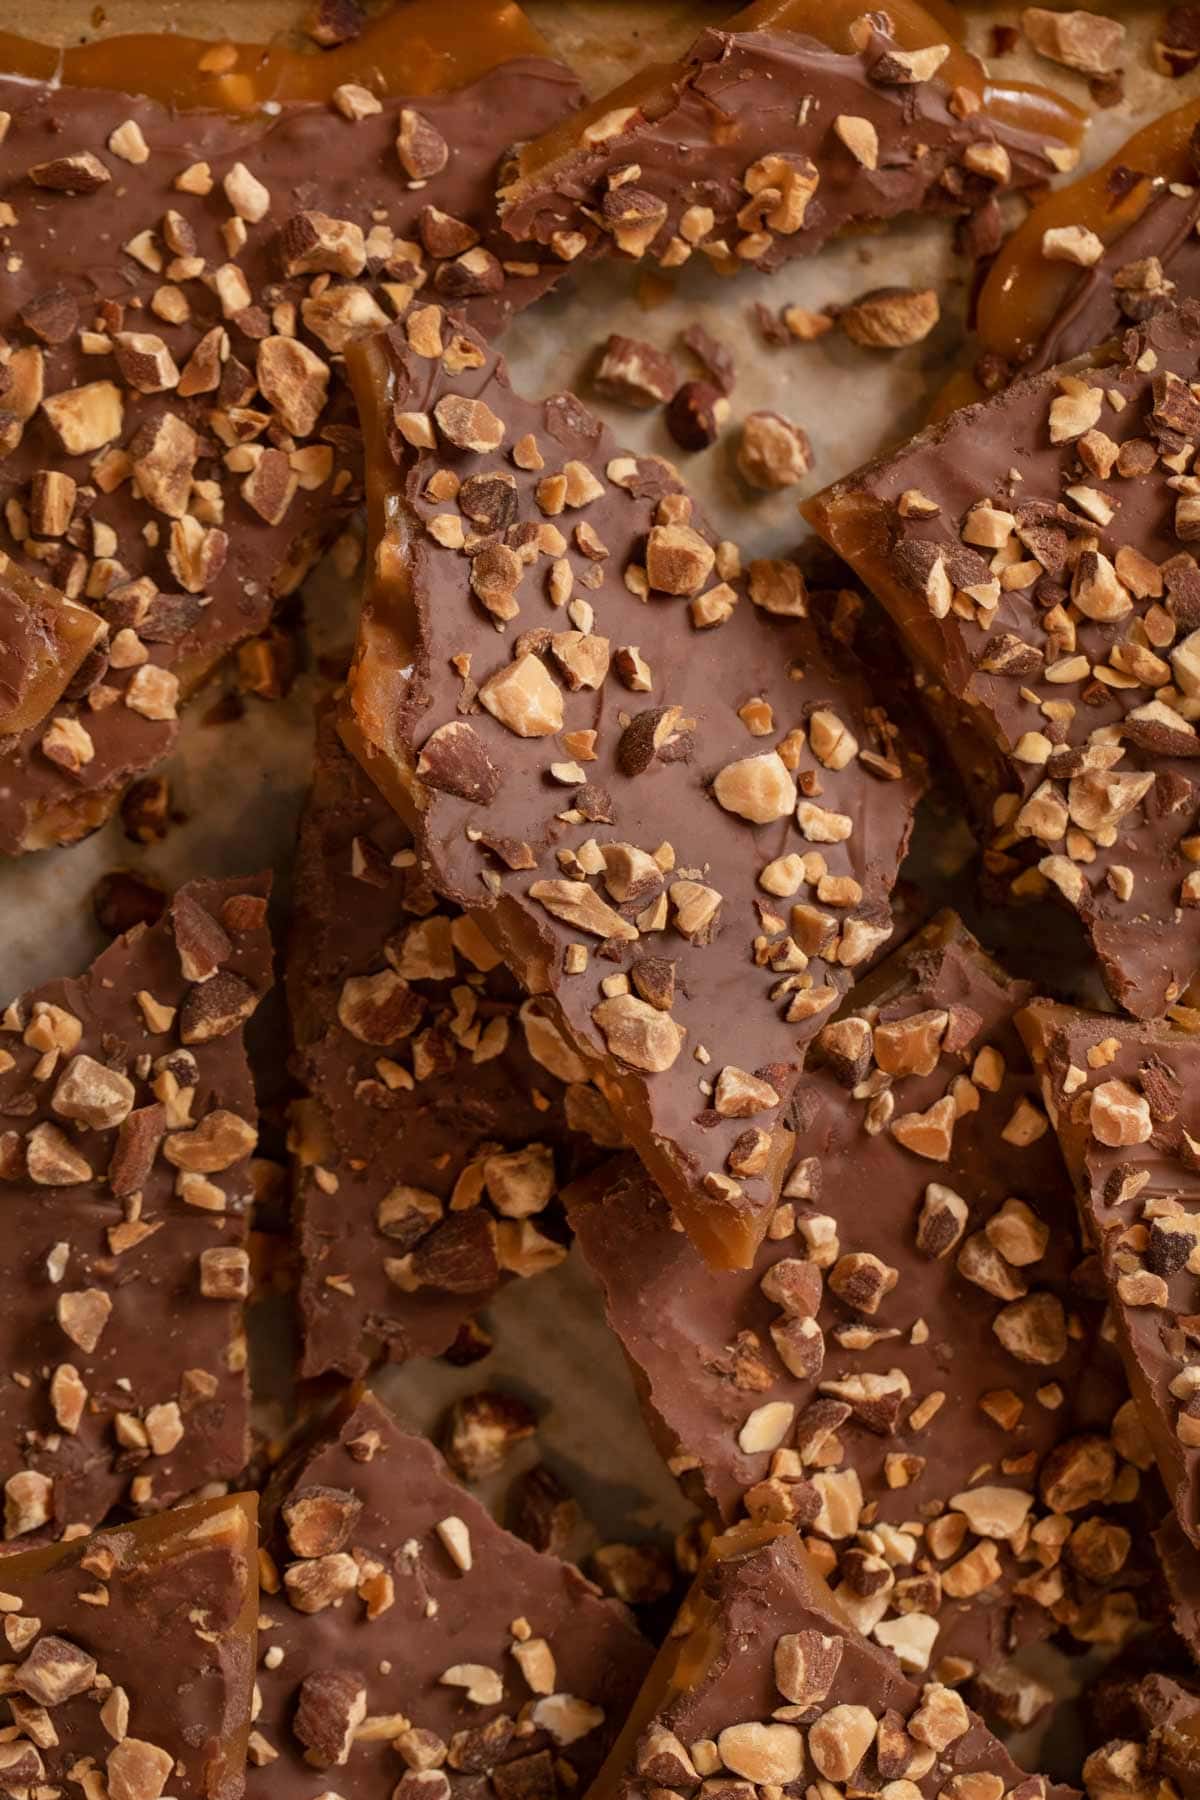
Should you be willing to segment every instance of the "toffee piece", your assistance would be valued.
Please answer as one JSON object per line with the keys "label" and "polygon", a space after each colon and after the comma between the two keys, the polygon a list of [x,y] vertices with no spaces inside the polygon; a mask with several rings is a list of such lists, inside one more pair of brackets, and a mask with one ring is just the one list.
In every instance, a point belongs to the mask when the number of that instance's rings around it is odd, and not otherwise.
{"label": "toffee piece", "polygon": [[568,1215],[630,1361],[655,1441],[686,1489],[726,1524],[740,1517],[793,1522],[808,1534],[848,1618],[912,1669],[989,1667],[1023,1638],[1064,1628],[1083,1641],[1122,1639],[1137,1619],[1128,1519],[1105,1503],[1139,1481],[1125,1457],[1143,1459],[1117,1363],[1098,1341],[1099,1311],[1076,1281],[1080,1256],[1071,1190],[1012,1019],[1030,989],[1005,977],[952,915],[942,915],[857,986],[850,1005],[815,1038],[794,1104],[797,1156],[767,1238],[746,1274],[708,1270],[679,1232],[645,1172],[626,1156],[567,1192]]}
{"label": "toffee piece", "polygon": [[531,403],[511,390],[505,366],[468,327],[444,317],[432,333],[410,320],[353,351],[352,370],[368,445],[375,560],[342,718],[345,739],[413,827],[431,884],[474,915],[530,993],[542,997],[705,1256],[717,1264],[747,1265],[767,1223],[788,1139],[785,1108],[808,1041],[892,931],[889,901],[920,788],[916,764],[847,651],[819,635],[799,567],[787,560],[743,562],[735,544],[715,541],[669,463],[620,453],[603,425],[570,393]]}
{"label": "toffee piece", "polygon": [[650,1793],[662,1796],[724,1791],[754,1800],[814,1782],[831,1796],[877,1791],[893,1797],[920,1794],[924,1800],[959,1800],[966,1795],[1071,1800],[1074,1790],[1025,1773],[955,1691],[934,1679],[916,1687],[889,1657],[854,1631],[796,1533],[781,1525],[743,1525],[714,1540],[675,1626],[593,1791],[594,1800],[637,1800]]}
{"label": "toffee piece", "polygon": [[381,1354],[393,1360],[440,1353],[503,1281],[554,1267],[567,1255],[557,1189],[598,1155],[621,1138],[579,1059],[533,1000],[526,1000],[475,923],[434,896],[418,867],[407,828],[338,739],[333,709],[328,707],[319,720],[315,771],[297,849],[295,921],[288,959],[287,989],[296,1044],[295,1069],[307,1095],[293,1113],[304,1374],[360,1375]]}
{"label": "toffee piece", "polygon": [[6,1726],[0,1746],[0,1787],[13,1794],[66,1792],[74,1783],[129,1800],[156,1800],[165,1792],[184,1800],[241,1800],[252,1708],[257,1602],[256,1495],[208,1500],[56,1546],[13,1552],[0,1559],[5,1655]]}
{"label": "toffee piece", "polygon": [[1180,1009],[1187,1022],[1139,1024],[1037,1000],[1019,1019],[1075,1188],[1085,1233],[1099,1252],[1128,1379],[1180,1524],[1194,1544],[1200,1545],[1200,1360],[1197,1271],[1200,1257],[1200,1042],[1191,1009]]}
{"label": "toffee piece", "polygon": [[5,1217],[4,1301],[0,1309],[0,1470],[6,1543],[93,1527],[118,1503],[145,1512],[168,1506],[205,1484],[238,1476],[249,1454],[243,1304],[249,1289],[246,1212],[252,1198],[250,1159],[257,1141],[255,1098],[241,1033],[273,979],[266,913],[269,878],[191,882],[177,891],[161,921],[118,938],[81,978],[49,982],[10,1004],[0,1021],[0,1197]]}
{"label": "toffee piece", "polygon": [[514,179],[500,190],[501,217],[513,236],[546,245],[565,262],[607,251],[676,269],[697,253],[727,271],[744,265],[769,270],[814,251],[838,231],[916,211],[963,213],[995,208],[997,194],[1041,184],[1077,161],[1081,119],[1074,109],[1043,90],[999,99],[988,87],[982,64],[947,36],[944,23],[910,0],[876,13],[839,3],[818,8],[808,0],[759,0],[719,29],[706,29],[680,63],[649,68],[519,152]]}
{"label": "toffee piece", "polygon": [[1176,299],[1200,299],[1200,192],[1194,137],[1200,121],[1200,104],[1193,101],[1143,126],[1098,169],[1042,197],[1001,247],[980,290],[976,306],[977,341],[997,381],[1018,368],[1035,373],[1082,354]]}
{"label": "toffee piece", "polygon": [[[344,83],[329,104],[287,104],[272,118],[183,111],[118,92],[0,79],[0,228],[6,259],[0,416],[5,482],[0,545],[102,620],[104,633],[36,719],[21,714],[0,746],[0,850],[11,854],[79,838],[109,815],[126,781],[160,761],[175,740],[179,704],[232,646],[265,627],[278,600],[296,589],[360,496],[360,436],[343,374],[346,343],[430,297],[452,298],[490,331],[548,287],[562,265],[516,249],[494,221],[496,168],[512,139],[558,120],[579,98],[573,75],[546,57],[519,56],[478,75],[466,86],[407,99]],[[476,0],[480,28],[498,8]]]}
{"label": "toffee piece", "polygon": [[303,1799],[331,1790],[348,1800],[371,1800],[398,1789],[404,1800],[501,1800],[586,1790],[632,1704],[653,1654],[621,1605],[606,1599],[576,1569],[513,1538],[450,1476],[432,1444],[404,1433],[379,1402],[369,1395],[352,1404],[282,1473],[274,1489],[275,1514],[259,1643],[259,1709],[249,1743],[248,1798]]}
{"label": "toffee piece", "polygon": [[957,412],[901,450],[863,467],[805,505],[807,517],[885,604],[916,662],[948,698],[951,729],[956,711],[985,742],[1004,783],[994,793],[988,870],[1013,897],[1052,891],[1079,914],[1115,1001],[1140,1017],[1158,1015],[1182,994],[1200,966],[1199,790],[1200,572],[1190,547],[1199,529],[1192,459],[1200,434],[1200,307],[1188,302],[1130,330],[1110,362],[1018,380],[1001,398]]}
{"label": "toffee piece", "polygon": [[1113,1795],[1138,1793],[1177,1796],[1182,1800],[1197,1800],[1200,1795],[1200,1694],[1192,1681],[1154,1672],[1135,1682],[1120,1683],[1114,1695],[1112,1683],[1101,1683],[1106,1717],[1111,1721],[1114,1709],[1119,1734],[1086,1757],[1081,1777],[1089,1800],[1113,1800]]}

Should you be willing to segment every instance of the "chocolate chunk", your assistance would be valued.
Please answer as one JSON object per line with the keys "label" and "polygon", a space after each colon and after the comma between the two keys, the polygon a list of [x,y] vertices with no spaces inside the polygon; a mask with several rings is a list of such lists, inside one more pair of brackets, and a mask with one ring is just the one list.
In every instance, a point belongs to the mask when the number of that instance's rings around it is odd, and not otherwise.
{"label": "chocolate chunk", "polygon": [[[241,1307],[249,1285],[245,1214],[252,1195],[249,1158],[257,1140],[254,1095],[239,1028],[183,1044],[189,1003],[224,980],[237,981],[247,998],[238,1026],[271,984],[271,954],[264,920],[229,934],[217,921],[231,900],[266,896],[270,882],[261,878],[188,884],[159,923],[117,939],[82,978],[53,981],[17,1000],[5,1018],[0,1111],[9,1116],[11,1244],[3,1322],[3,1363],[10,1373],[0,1406],[6,1539],[35,1541],[97,1522],[119,1503],[138,1511],[159,1510],[210,1481],[234,1478],[247,1460],[247,1419]],[[188,919],[193,942],[222,942],[227,967],[200,985],[182,966],[173,920]]]}
{"label": "chocolate chunk", "polygon": [[116,1526],[47,1550],[10,1552],[4,1557],[5,1629],[12,1720],[0,1750],[0,1784],[8,1791],[45,1786],[61,1791],[87,1767],[123,1800],[143,1800],[167,1788],[182,1800],[212,1800],[242,1792],[253,1699],[253,1661],[257,1610],[257,1496],[245,1494],[180,1507],[155,1520]]}
{"label": "chocolate chunk", "polygon": [[[978,1670],[1008,1658],[1015,1642],[1077,1625],[1086,1642],[1089,1601],[1132,1612],[1127,1512],[1115,1503],[1092,1516],[1114,1527],[1125,1552],[1098,1583],[1064,1559],[1050,1584],[1026,1581],[1025,1542],[1053,1535],[1082,1482],[1080,1443],[1102,1446],[1110,1478],[1117,1459],[1106,1433],[1122,1383],[1118,1360],[1101,1336],[1103,1305],[1081,1302],[1075,1275],[1081,1258],[1072,1193],[1013,1019],[1029,990],[1003,976],[956,920],[946,914],[864,978],[840,1017],[821,1031],[805,1069],[806,1109],[780,1208],[749,1272],[709,1271],[679,1232],[645,1172],[627,1155],[567,1190],[568,1218],[604,1291],[608,1316],[636,1370],[649,1424],[665,1455],[722,1520],[818,1526],[838,1600],[863,1630],[902,1652],[910,1671],[960,1658]],[[1034,1475],[1049,1465],[1048,1502],[1030,1503]],[[1072,1447],[1057,1475],[1050,1462],[1060,1445]]]}
{"label": "chocolate chunk", "polygon": [[[469,358],[415,356],[402,327],[349,351],[368,437],[392,450],[369,469],[379,511],[409,509],[412,559],[403,579],[412,604],[379,588],[372,627],[342,707],[342,734],[409,820],[436,888],[467,908],[563,1030],[564,1039],[608,1063],[622,1120],[711,1258],[744,1263],[766,1225],[787,1131],[784,1108],[805,1044],[891,930],[888,900],[922,774],[915,757],[894,758],[895,732],[853,657],[809,619],[805,579],[792,561],[742,561],[734,545],[715,541],[668,467],[626,457],[573,396],[532,404],[511,391],[503,365],[464,329]],[[458,495],[503,479],[519,508],[505,535],[513,544],[504,611],[480,609]],[[469,728],[498,779],[447,784],[443,741]],[[751,1125],[713,1100],[719,1081],[742,1083],[769,1065]],[[671,1005],[639,993],[635,971],[645,954],[675,966]],[[381,679],[403,696],[385,735],[370,695]],[[423,764],[434,775],[415,801]],[[764,916],[763,895],[784,897]]]}
{"label": "chocolate chunk", "polygon": [[957,82],[979,93],[980,65],[946,37],[939,18],[913,15],[918,52],[900,49],[884,13],[866,15],[851,48],[843,39],[821,41],[822,20],[808,9],[798,30],[769,18],[760,29],[705,29],[683,58],[584,110],[573,130],[524,145],[500,197],[504,225],[514,236],[546,245],[565,262],[610,251],[676,268],[698,251],[728,270],[747,265],[768,270],[813,251],[846,226],[917,211],[971,210],[1000,190],[1038,185],[1056,168],[1051,153],[1075,145],[1078,127],[1058,105],[1038,141],[979,106],[956,105],[949,95]]}
{"label": "chocolate chunk", "polygon": [[1038,1000],[1019,1017],[1020,1027],[1043,1084],[1087,1232],[1098,1248],[1120,1348],[1146,1433],[1145,1461],[1155,1456],[1182,1529],[1194,1545],[1200,1545],[1200,1521],[1195,1498],[1196,1471],[1200,1466],[1200,1420],[1193,1415],[1195,1351],[1190,1335],[1197,1310],[1194,1273],[1200,1242],[1194,1209],[1200,1190],[1194,1147],[1200,1139],[1200,1041],[1189,1029],[1166,1022],[1140,1024]]}
{"label": "chocolate chunk", "polygon": [[705,1794],[752,1795],[766,1788],[793,1791],[814,1771],[818,1779],[842,1790],[877,1778],[901,1779],[925,1800],[945,1791],[947,1766],[954,1791],[1027,1795],[1029,1800],[1072,1800],[1074,1790],[1025,1775],[954,1690],[933,1679],[918,1687],[920,1661],[912,1654],[922,1635],[914,1614],[900,1619],[886,1641],[898,1651],[904,1675],[884,1650],[850,1626],[798,1534],[776,1525],[743,1525],[714,1540],[663,1654],[663,1678],[640,1701],[624,1764],[611,1770],[596,1792],[601,1800],[654,1788],[660,1793],[694,1793],[704,1768]]}
{"label": "chocolate chunk", "polygon": [[[508,19],[502,60],[458,89],[383,100],[353,83],[339,85],[331,104],[283,100],[273,116],[208,111],[199,137],[192,113],[111,90],[3,80],[0,105],[8,119],[0,159],[9,261],[0,329],[7,346],[0,423],[7,495],[0,549],[33,565],[54,588],[24,578],[5,560],[0,657],[0,789],[0,852],[10,854],[83,837],[113,811],[126,784],[161,761],[175,740],[178,711],[196,677],[242,641],[262,634],[278,601],[295,592],[361,497],[359,433],[341,359],[347,342],[413,306],[420,341],[419,287],[451,292],[490,331],[552,284],[563,265],[534,247],[519,253],[494,219],[495,166],[509,144],[561,120],[579,95],[568,70],[540,55],[533,29]],[[419,224],[428,213],[456,221],[464,240],[432,247]],[[357,6],[338,0],[325,24],[340,44]],[[111,250],[90,263],[76,254],[81,235]],[[403,161],[416,143],[423,152],[419,175]],[[107,665],[82,661],[101,638]],[[425,154],[431,136],[442,146],[436,168]],[[69,685],[82,667],[91,670],[87,689]],[[44,147],[53,140],[68,148],[48,162]]]}
{"label": "chocolate chunk", "polygon": [[[527,1003],[477,927],[413,879],[419,874],[409,835],[386,801],[341,745],[330,708],[320,717],[313,785],[300,830],[296,912],[286,978],[304,1098],[294,1118],[304,1373],[362,1374],[377,1358],[436,1354],[450,1347],[460,1326],[505,1281],[555,1267],[565,1255],[557,1188],[600,1156],[578,1098],[586,1092],[604,1109],[578,1058],[532,1001]],[[384,1047],[363,1040],[346,1003],[347,985],[382,978],[402,984],[415,1030]]]}
{"label": "chocolate chunk", "polygon": [[[1185,621],[1197,566],[1188,546],[1200,528],[1200,502],[1175,471],[1176,453],[1133,478],[1121,471],[1120,449],[1153,429],[1192,431],[1200,307],[1186,301],[1129,330],[1112,361],[1034,376],[979,407],[961,410],[905,447],[838,482],[804,508],[815,525],[881,599],[913,655],[955,702],[944,722],[952,737],[965,708],[992,761],[989,871],[1013,898],[1049,892],[1079,914],[1114,1000],[1139,1017],[1154,1017],[1180,998],[1200,966],[1200,898],[1193,774],[1200,751],[1192,696],[1200,687],[1200,638]],[[1177,584],[1182,617],[1175,617],[1169,582]]]}
{"label": "chocolate chunk", "polygon": [[298,1450],[275,1484],[285,1517],[298,1495],[334,1492],[356,1503],[344,1548],[329,1551],[276,1530],[266,1543],[279,1588],[263,1598],[257,1687],[261,1700],[250,1745],[246,1800],[269,1794],[299,1800],[313,1792],[314,1764],[347,1800],[368,1800],[386,1786],[419,1800],[450,1789],[430,1779],[437,1773],[485,1800],[543,1799],[549,1762],[581,1793],[596,1773],[626,1716],[653,1654],[622,1607],[601,1598],[575,1567],[538,1552],[500,1528],[485,1509],[453,1480],[430,1443],[405,1434],[378,1401],[369,1395],[345,1407]]}

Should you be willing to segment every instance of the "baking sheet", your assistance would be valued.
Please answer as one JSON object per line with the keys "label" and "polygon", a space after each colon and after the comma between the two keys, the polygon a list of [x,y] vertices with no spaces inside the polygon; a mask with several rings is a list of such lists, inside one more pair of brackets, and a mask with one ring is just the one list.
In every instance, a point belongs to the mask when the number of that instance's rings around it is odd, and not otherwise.
{"label": "baking sheet", "polygon": [[[960,358],[968,296],[966,268],[951,256],[947,224],[929,219],[842,241],[772,277],[721,278],[699,257],[668,285],[656,274],[613,265],[572,272],[558,293],[514,324],[505,346],[518,384],[531,393],[574,385],[632,447],[678,458],[711,521],[755,556],[790,550],[802,537],[795,491],[752,496],[735,472],[736,420],[757,407],[780,411],[806,427],[816,454],[809,492],[921,424],[926,403]],[[270,704],[247,696],[243,716],[216,726],[205,719],[230,677],[221,678],[192,705],[168,771],[178,821],[160,846],[132,845],[117,821],[80,846],[0,865],[0,998],[84,965],[102,944],[89,899],[99,877],[116,866],[143,869],[170,885],[193,875],[233,873],[267,865],[277,871],[277,922],[286,925],[291,845],[308,777],[314,699],[323,684],[317,661],[350,646],[356,590],[328,558],[306,586],[304,665],[287,699]],[[376,1385],[416,1423],[431,1431],[454,1396],[491,1383],[523,1393],[540,1416],[539,1441],[521,1459],[545,1458],[578,1497],[587,1522],[576,1545],[678,1530],[691,1515],[643,1432],[623,1358],[605,1327],[589,1277],[574,1254],[557,1272],[505,1290],[487,1315],[497,1346],[488,1362],[463,1370],[438,1361],[382,1371]],[[608,331],[624,332],[672,350],[682,328],[697,321],[730,346],[738,366],[731,427],[713,450],[682,459],[655,414],[607,406],[589,391],[586,364]],[[676,51],[723,10],[706,0],[532,0],[528,9],[593,91],[602,91],[644,60]],[[87,0],[41,0],[37,7],[9,2],[3,24],[61,42],[108,30],[184,29],[198,35],[265,39],[294,24],[304,9],[292,0],[126,0],[95,10]],[[884,284],[937,287],[943,322],[923,344],[897,354],[864,352],[834,332],[813,344],[766,349],[754,320],[753,305],[822,307]],[[987,942],[1036,979],[1053,965],[1032,961],[1042,934],[1028,914],[982,915],[974,910],[964,829],[944,814],[929,814],[907,872],[935,901],[957,898]],[[1174,83],[1154,75],[1148,54],[1158,8],[1130,12],[1125,99],[1093,118],[1083,166],[1102,160],[1146,118],[1193,97],[1200,75]],[[259,1332],[266,1431],[279,1430],[286,1412],[286,1331],[277,1305]],[[278,1005],[256,1021],[270,1120],[282,1107],[283,1020]],[[1086,105],[1086,83],[1031,58],[1009,57],[996,66],[1004,75],[1048,78]],[[1041,1650],[1033,1656],[1064,1695],[1073,1692],[1089,1664]],[[970,7],[968,40],[986,54],[990,24],[1015,17],[1015,8]],[[1060,1768],[1073,1758],[1075,1725],[1061,1708],[1049,1755]],[[678,352],[681,377],[695,372],[687,352]]]}

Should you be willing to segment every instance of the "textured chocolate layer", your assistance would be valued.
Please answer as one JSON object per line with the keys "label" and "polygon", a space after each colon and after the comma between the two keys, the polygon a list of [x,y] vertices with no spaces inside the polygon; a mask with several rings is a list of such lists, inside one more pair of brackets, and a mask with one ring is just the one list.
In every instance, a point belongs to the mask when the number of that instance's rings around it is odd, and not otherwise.
{"label": "textured chocolate layer", "polygon": [[1032,373],[1089,352],[1114,334],[1144,320],[1172,298],[1200,298],[1200,245],[1194,230],[1200,211],[1196,135],[1200,109],[1194,101],[1150,120],[1099,167],[1043,196],[1000,248],[976,297],[976,324],[984,356],[976,371],[988,392],[995,392],[1018,367]]}
{"label": "textured chocolate layer", "polygon": [[0,1177],[3,1181],[6,1240],[0,1327],[0,1473],[5,1495],[4,1540],[95,1525],[118,1503],[147,1512],[171,1504],[211,1480],[230,1480],[243,1469],[248,1452],[242,1304],[249,1286],[245,1212],[253,1194],[248,1163],[257,1141],[254,1093],[241,1030],[272,981],[271,952],[265,917],[269,878],[192,883],[178,891],[160,923],[118,939],[81,978],[50,982],[11,1003],[0,1026]]}
{"label": "textured chocolate layer", "polygon": [[891,1659],[852,1629],[797,1535],[781,1527],[742,1527],[715,1541],[618,1745],[594,1790],[596,1798],[693,1793],[703,1775],[707,1792],[730,1791],[752,1800],[814,1779],[833,1793],[886,1791],[896,1781],[927,1798],[973,1794],[1034,1800],[1069,1800],[1074,1790],[1025,1773],[954,1692],[934,1681],[919,1689],[900,1674]]}
{"label": "textured chocolate layer", "polygon": [[[1105,1800],[1115,1792],[1178,1794],[1182,1800],[1196,1800],[1200,1793],[1200,1693],[1193,1685],[1156,1672],[1124,1687],[1117,1698],[1121,1737],[1114,1738],[1089,1756],[1083,1767],[1083,1783],[1091,1800]],[[1111,1708],[1113,1697],[1106,1693],[1105,1698]]]}
{"label": "textured chocolate layer", "polygon": [[741,1275],[709,1270],[679,1233],[645,1173],[627,1157],[567,1193],[569,1218],[605,1291],[608,1315],[632,1362],[653,1431],[672,1468],[722,1518],[791,1519],[814,1534],[839,1601],[853,1621],[917,1670],[958,1658],[979,1669],[1006,1657],[1019,1639],[1065,1627],[1080,1639],[1122,1637],[1137,1619],[1129,1516],[1105,1502],[1137,1494],[1137,1474],[1121,1465],[1138,1438],[1116,1360],[1098,1340],[1099,1307],[1085,1296],[1071,1191],[1012,1020],[1029,989],[1004,977],[957,921],[944,914],[858,986],[855,1006],[817,1036],[794,1106],[797,1160],[754,1268]]}
{"label": "textured chocolate layer", "polygon": [[[621,1141],[603,1100],[536,1001],[525,1001],[488,942],[462,914],[438,901],[420,872],[407,828],[337,738],[334,712],[328,708],[320,719],[313,785],[299,833],[296,912],[286,980],[296,1042],[295,1070],[308,1095],[295,1112],[296,1223],[302,1264],[300,1299],[305,1335],[302,1372],[359,1375],[376,1358],[438,1354],[504,1280],[554,1267],[567,1254],[557,1189],[599,1155],[591,1131],[609,1151]],[[409,1026],[401,1040],[379,1044],[385,1007]]]}
{"label": "textured chocolate layer", "polygon": [[3,1559],[6,1722],[0,1749],[0,1784],[7,1793],[67,1792],[72,1784],[105,1783],[105,1793],[147,1800],[167,1791],[183,1800],[237,1800],[243,1791],[245,1746],[251,1719],[257,1591],[255,1495],[204,1502],[47,1549],[15,1552]]}
{"label": "textured chocolate layer", "polygon": [[584,1792],[631,1706],[652,1654],[622,1607],[600,1596],[575,1568],[530,1548],[501,1529],[479,1503],[453,1481],[430,1443],[405,1434],[377,1400],[365,1395],[289,1466],[275,1486],[277,1513],[271,1546],[281,1586],[263,1605],[258,1680],[262,1703],[250,1741],[249,1796],[305,1800],[327,1788],[350,1800],[373,1800],[398,1788],[405,1800],[552,1799],[559,1790]]}
{"label": "textured chocolate layer", "polygon": [[786,1134],[784,1107],[808,1040],[891,930],[889,901],[919,788],[910,760],[849,655],[820,638],[795,564],[756,560],[744,571],[736,545],[714,541],[668,463],[620,455],[606,429],[569,393],[530,403],[510,389],[505,365],[466,329],[445,321],[435,342],[408,323],[359,348],[352,365],[369,448],[375,579],[365,603],[343,726],[350,744],[414,825],[433,886],[473,912],[530,992],[545,995],[623,1127],[709,1258],[737,1266],[750,1260],[773,1201]]}
{"label": "textured chocolate layer", "polygon": [[1026,367],[1036,373],[1091,351],[1094,347],[1173,300],[1200,300],[1200,238],[1195,230],[1200,219],[1200,190],[1186,185],[1174,192],[1174,184],[1158,188],[1139,219],[1109,244],[1095,262],[1079,272],[1078,278],[1051,320]]}
{"label": "textured chocolate layer", "polygon": [[499,194],[505,226],[516,238],[537,240],[567,261],[607,250],[677,268],[697,251],[721,266],[772,269],[814,251],[841,229],[919,211],[964,213],[994,205],[997,193],[1044,182],[1072,162],[1079,126],[1068,107],[1045,104],[1022,123],[1005,122],[981,105],[982,66],[948,41],[942,24],[917,6],[904,7],[908,30],[899,38],[883,13],[863,13],[842,43],[836,12],[766,1],[733,18],[728,29],[704,31],[681,63],[650,69],[587,110],[579,122],[527,147],[518,160],[516,179]]}
{"label": "textured chocolate layer", "polygon": [[1076,1187],[1084,1229],[1100,1254],[1127,1374],[1180,1524],[1195,1544],[1200,1545],[1200,1218],[1200,1040],[1190,1011],[1185,1025],[1136,1024],[1038,1001],[1020,1016],[1020,1028],[1039,1072],[1045,1098]]}
{"label": "textured chocolate layer", "polygon": [[0,329],[10,349],[0,381],[0,442],[4,446],[0,539],[108,622],[108,643],[79,670],[54,718],[73,722],[47,739],[48,716],[0,747],[0,849],[10,853],[79,837],[106,816],[125,781],[170,749],[179,699],[231,645],[263,628],[278,597],[295,590],[359,495],[359,435],[341,369],[346,341],[382,327],[424,287],[459,302],[490,331],[547,287],[559,265],[539,271],[537,253],[522,257],[493,221],[496,166],[513,139],[548,127],[578,101],[574,77],[549,59],[519,58],[452,93],[383,100],[355,87],[348,117],[339,106],[286,105],[274,119],[179,112],[119,93],[0,81],[0,107],[12,116],[0,152],[0,218],[7,265]]}
{"label": "textured chocolate layer", "polygon": [[1172,1622],[1195,1662],[1200,1665],[1200,1554],[1183,1529],[1177,1516],[1172,1512],[1154,1534],[1154,1541],[1169,1599]]}
{"label": "textured chocolate layer", "polygon": [[1200,531],[1191,465],[1200,430],[1200,405],[1190,389],[1200,370],[1200,310],[1189,302],[1130,332],[1116,360],[1108,366],[1023,379],[991,403],[963,409],[906,447],[837,482],[804,510],[889,609],[913,655],[969,714],[979,733],[1004,756],[1010,791],[996,796],[989,867],[1016,894],[1052,889],[1076,909],[1093,942],[1114,999],[1139,1016],[1155,1015],[1180,996],[1200,964],[1200,892],[1197,769],[1200,752],[1200,571],[1189,546]]}

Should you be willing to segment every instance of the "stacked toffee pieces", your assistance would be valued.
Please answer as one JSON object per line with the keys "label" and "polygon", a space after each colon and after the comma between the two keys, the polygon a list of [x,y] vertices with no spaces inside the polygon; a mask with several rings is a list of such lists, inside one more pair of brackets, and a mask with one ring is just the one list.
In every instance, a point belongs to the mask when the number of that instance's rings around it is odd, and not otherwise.
{"label": "stacked toffee pieces", "polygon": [[[701,1514],[685,1563],[696,1580],[658,1656],[622,1603],[551,1552],[504,1531],[439,1458],[360,1385],[345,1386],[331,1411],[251,1454],[252,1209],[271,1168],[260,1158],[252,1064],[272,1054],[256,1012],[273,979],[266,874],[185,885],[78,977],[14,999],[0,1021],[0,1172],[8,1203],[0,1791],[23,1800],[1070,1800],[1076,1790],[1025,1773],[976,1711],[1024,1726],[1054,1695],[1009,1661],[1033,1639],[1124,1648],[1170,1608],[1181,1638],[1151,1674],[1120,1664],[1096,1697],[1103,1724],[1082,1774],[1093,1798],[1199,1792],[1200,1701],[1180,1666],[1200,1646],[1200,309],[1189,299],[1196,212],[1187,168],[1139,175],[1145,198],[1113,222],[1089,226],[1087,181],[1036,206],[996,267],[1017,267],[1023,244],[1067,245],[1084,271],[1024,342],[985,285],[976,388],[993,391],[1018,359],[1039,370],[811,502],[810,512],[898,627],[916,678],[902,682],[840,569],[834,592],[793,561],[718,534],[663,459],[632,454],[571,394],[525,398],[492,341],[516,310],[598,256],[768,270],[907,211],[956,217],[966,244],[995,244],[1000,197],[1041,187],[1076,161],[1077,118],[1044,93],[1024,110],[916,3],[895,17],[764,0],[589,106],[517,7],[411,1],[367,30],[349,0],[316,8],[317,55],[181,44],[132,98],[110,76],[146,46],[67,55],[59,80],[30,52],[0,81],[0,848],[10,856],[80,838],[171,750],[180,706],[231,649],[263,631],[365,497],[372,529],[358,639],[347,679],[318,717],[285,967],[297,1097],[291,1119],[299,1376],[357,1385],[380,1361],[487,1351],[479,1310],[505,1285],[562,1264],[576,1235],[627,1356],[654,1441]],[[992,889],[1026,899],[1054,892],[1075,909],[1116,1002],[1131,1018],[1038,998],[1000,966],[952,913],[900,939],[893,898],[936,740],[945,729],[983,828]],[[1124,325],[1084,366],[1052,366]]]}

